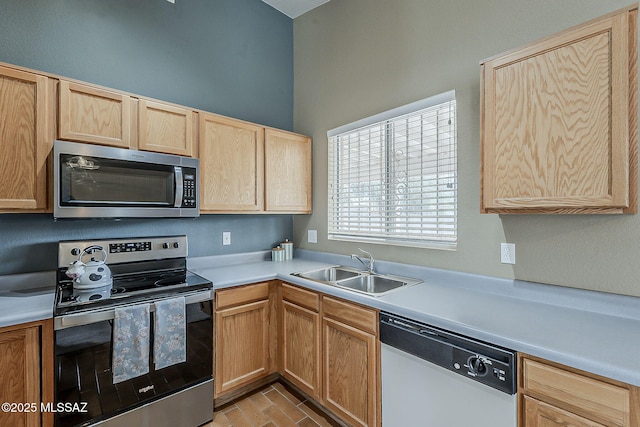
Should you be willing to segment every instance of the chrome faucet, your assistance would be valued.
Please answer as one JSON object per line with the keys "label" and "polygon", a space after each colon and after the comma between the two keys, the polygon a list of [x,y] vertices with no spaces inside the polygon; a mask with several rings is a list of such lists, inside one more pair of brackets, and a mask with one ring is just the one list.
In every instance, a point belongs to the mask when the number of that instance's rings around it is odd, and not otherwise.
{"label": "chrome faucet", "polygon": [[360,248],[358,248],[360,251],[367,255],[368,255],[368,262],[366,262],[359,256],[355,254],[351,254],[351,259],[356,259],[366,267],[368,272],[371,274],[375,274],[374,267],[375,260],[371,253],[368,252]]}

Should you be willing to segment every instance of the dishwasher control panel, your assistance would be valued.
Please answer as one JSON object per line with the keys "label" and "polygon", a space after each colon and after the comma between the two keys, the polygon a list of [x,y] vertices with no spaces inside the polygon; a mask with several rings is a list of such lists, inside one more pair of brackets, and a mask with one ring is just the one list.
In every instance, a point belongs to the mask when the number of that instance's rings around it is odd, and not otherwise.
{"label": "dishwasher control panel", "polygon": [[380,312],[380,338],[381,342],[454,372],[509,394],[516,394],[516,352],[502,347],[444,330],[393,314]]}

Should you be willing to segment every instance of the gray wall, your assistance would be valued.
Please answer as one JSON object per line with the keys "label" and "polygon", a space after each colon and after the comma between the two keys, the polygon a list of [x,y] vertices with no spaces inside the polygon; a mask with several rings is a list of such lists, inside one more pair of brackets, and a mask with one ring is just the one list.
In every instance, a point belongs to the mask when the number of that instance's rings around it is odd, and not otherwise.
{"label": "gray wall", "polygon": [[[293,89],[293,21],[259,0],[176,0],[175,5],[162,0],[0,0],[0,61],[19,65],[284,129],[292,129]],[[292,215],[209,215],[194,219],[97,221],[90,220],[53,222],[51,214],[0,214],[0,275],[55,269],[58,240],[184,234],[189,238],[191,256],[199,256],[264,250],[292,235]],[[232,231],[232,246],[222,246],[222,231]]]}
{"label": "gray wall", "polygon": [[[348,254],[362,247],[373,252],[380,259],[418,264],[439,268],[640,296],[640,216],[480,215],[479,210],[479,62],[483,59],[530,42],[628,5],[630,1],[556,0],[333,0],[294,20],[294,126],[296,131],[314,136],[314,213],[309,217],[294,217],[295,244],[306,249]],[[456,89],[458,106],[459,240],[457,251],[406,248],[377,245],[335,243],[327,240],[327,130],[402,105],[452,89]],[[513,266],[500,264],[499,242],[515,242],[517,264]],[[306,244],[307,229],[318,229],[318,244]]]}
{"label": "gray wall", "polygon": [[161,0],[0,0],[0,61],[11,63],[168,101],[262,124],[290,130],[292,126],[293,80],[293,25],[292,20],[259,0],[176,0],[174,4]]}
{"label": "gray wall", "polygon": [[[61,220],[55,223],[51,215],[41,214],[1,214],[0,219],[0,234],[2,241],[0,248],[0,275],[9,274],[54,270],[57,264],[57,243],[61,240],[67,240],[138,237],[178,235],[187,234],[190,257],[217,255],[268,250],[292,235],[292,215],[206,215],[196,219],[124,219],[120,221],[110,220]],[[222,231],[231,231],[231,246],[222,246]]]}

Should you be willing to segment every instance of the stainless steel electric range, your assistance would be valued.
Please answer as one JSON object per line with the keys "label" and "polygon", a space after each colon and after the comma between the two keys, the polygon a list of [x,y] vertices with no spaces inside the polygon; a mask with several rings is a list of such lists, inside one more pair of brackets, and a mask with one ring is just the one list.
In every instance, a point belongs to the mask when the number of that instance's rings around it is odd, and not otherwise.
{"label": "stainless steel electric range", "polygon": [[199,426],[213,418],[213,385],[212,370],[213,326],[212,283],[186,270],[187,236],[164,237],[59,242],[56,300],[54,318],[55,331],[56,407],[64,409],[55,413],[56,427],[79,426]]}

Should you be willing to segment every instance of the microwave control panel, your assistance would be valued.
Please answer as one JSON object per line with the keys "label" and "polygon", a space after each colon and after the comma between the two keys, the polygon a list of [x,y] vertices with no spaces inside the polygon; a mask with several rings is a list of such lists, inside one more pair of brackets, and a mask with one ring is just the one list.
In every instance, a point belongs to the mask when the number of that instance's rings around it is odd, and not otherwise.
{"label": "microwave control panel", "polygon": [[195,169],[183,167],[183,196],[182,207],[189,208],[195,208],[196,206],[197,191],[196,180],[196,173]]}

